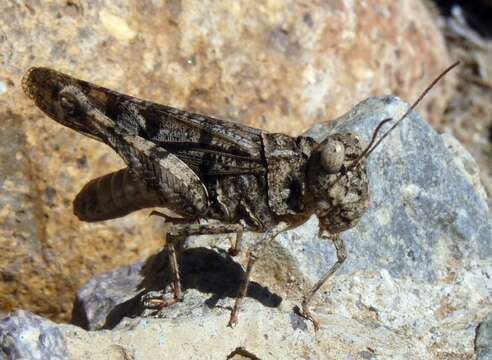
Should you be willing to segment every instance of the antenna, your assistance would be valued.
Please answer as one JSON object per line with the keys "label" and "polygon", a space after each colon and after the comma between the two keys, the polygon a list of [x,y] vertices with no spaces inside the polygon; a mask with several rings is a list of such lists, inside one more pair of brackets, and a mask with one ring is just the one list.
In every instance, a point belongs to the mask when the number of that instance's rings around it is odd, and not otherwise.
{"label": "antenna", "polygon": [[377,136],[383,125],[393,118],[388,118],[381,121],[376,128],[374,132],[370,143],[357,159],[354,160],[352,164],[348,168],[349,170],[357,166],[364,157],[368,157],[387,136],[414,110],[421,101],[434,86],[449,72],[454,68],[460,64],[460,61],[457,61],[447,68],[438,76],[433,80],[421,94],[417,99],[407,110],[404,115],[399,118],[389,130],[385,132],[377,142],[375,142]]}

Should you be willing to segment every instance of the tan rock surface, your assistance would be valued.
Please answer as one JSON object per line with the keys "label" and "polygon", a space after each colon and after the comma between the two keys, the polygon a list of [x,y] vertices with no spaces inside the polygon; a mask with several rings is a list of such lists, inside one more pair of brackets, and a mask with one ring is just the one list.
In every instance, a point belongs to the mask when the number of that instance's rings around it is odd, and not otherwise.
{"label": "tan rock surface", "polygon": [[[2,2],[0,6],[0,189],[0,310],[5,312],[18,308],[25,308],[54,319],[66,319],[70,311],[74,291],[93,274],[145,257],[161,245],[160,221],[147,218],[147,212],[100,224],[81,224],[72,213],[71,201],[80,188],[90,179],[122,166],[122,162],[105,147],[61,127],[41,114],[21,92],[20,83],[23,73],[31,66],[45,65],[120,91],[174,106],[217,116],[270,130],[297,134],[314,123],[339,116],[368,95],[391,93],[412,100],[437,72],[450,63],[440,35],[421,3],[413,0],[327,1],[278,1],[254,2],[204,1],[130,2],[114,0],[102,2],[86,1]],[[421,111],[436,122],[439,118],[451,90],[449,79],[426,99]]]}

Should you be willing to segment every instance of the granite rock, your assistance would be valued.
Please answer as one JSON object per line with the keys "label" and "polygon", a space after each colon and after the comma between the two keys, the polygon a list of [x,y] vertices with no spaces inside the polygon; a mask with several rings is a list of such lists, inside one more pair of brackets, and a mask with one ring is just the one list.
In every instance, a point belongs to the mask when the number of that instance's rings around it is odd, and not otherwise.
{"label": "granite rock", "polygon": [[3,359],[15,360],[26,359],[41,359],[60,360],[67,359],[68,354],[66,341],[59,327],[55,323],[26,311],[19,310],[0,320],[0,357]]}
{"label": "granite rock", "polygon": [[489,315],[484,321],[480,323],[476,331],[475,346],[477,356],[477,360],[487,360],[492,359],[492,314]]}

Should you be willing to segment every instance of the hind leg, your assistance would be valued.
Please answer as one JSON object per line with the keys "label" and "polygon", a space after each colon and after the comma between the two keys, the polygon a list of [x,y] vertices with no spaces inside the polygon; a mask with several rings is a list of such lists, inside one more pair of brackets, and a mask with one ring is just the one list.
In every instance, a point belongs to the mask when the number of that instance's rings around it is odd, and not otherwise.
{"label": "hind leg", "polygon": [[[214,224],[202,225],[189,223],[190,219],[177,219],[180,223],[174,223],[170,228],[167,234],[165,247],[168,251],[169,263],[173,287],[173,300],[167,300],[160,298],[151,298],[146,300],[145,305],[150,308],[161,308],[169,306],[177,302],[182,301],[183,297],[179,267],[179,263],[177,259],[177,253],[176,249],[179,248],[188,236],[197,235],[208,235],[219,234],[236,233],[236,241],[229,251],[230,254],[237,254],[241,242],[243,231],[243,226],[239,224]],[[171,218],[161,213],[153,212],[152,215],[156,215],[164,217],[168,220],[172,219],[176,220],[176,218]]]}

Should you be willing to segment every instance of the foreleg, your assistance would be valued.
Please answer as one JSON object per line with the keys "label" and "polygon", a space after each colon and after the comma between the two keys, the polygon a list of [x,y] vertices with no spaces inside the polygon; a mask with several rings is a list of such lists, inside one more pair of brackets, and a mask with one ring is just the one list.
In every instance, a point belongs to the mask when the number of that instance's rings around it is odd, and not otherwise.
{"label": "foreleg", "polygon": [[304,297],[302,303],[302,316],[309,320],[313,323],[315,330],[319,330],[320,325],[318,320],[312,315],[309,309],[309,304],[317,292],[324,284],[336,271],[340,268],[347,257],[347,252],[346,247],[342,239],[339,234],[335,234],[332,240],[335,247],[336,248],[337,260],[335,263],[320,279],[309,291]]}

